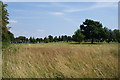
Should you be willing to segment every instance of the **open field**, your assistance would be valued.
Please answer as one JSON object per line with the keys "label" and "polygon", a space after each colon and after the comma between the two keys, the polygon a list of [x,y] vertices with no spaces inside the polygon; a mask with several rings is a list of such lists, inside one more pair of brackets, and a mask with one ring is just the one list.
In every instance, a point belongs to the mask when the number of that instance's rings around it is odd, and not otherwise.
{"label": "open field", "polygon": [[3,51],[3,78],[110,78],[117,77],[118,65],[118,44],[81,44],[63,43],[43,43],[39,44],[13,44]]}

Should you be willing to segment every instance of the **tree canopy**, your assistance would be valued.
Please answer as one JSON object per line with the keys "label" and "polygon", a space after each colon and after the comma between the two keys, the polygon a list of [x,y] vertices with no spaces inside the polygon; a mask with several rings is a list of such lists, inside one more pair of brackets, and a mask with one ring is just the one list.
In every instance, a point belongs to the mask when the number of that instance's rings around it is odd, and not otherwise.
{"label": "tree canopy", "polygon": [[79,42],[81,42],[84,38],[85,36],[82,34],[80,29],[79,29],[76,31],[75,32],[73,36],[73,40]]}
{"label": "tree canopy", "polygon": [[85,39],[91,39],[91,43],[93,43],[95,39],[101,39],[102,38],[101,34],[102,28],[103,27],[101,23],[100,22],[88,19],[86,19],[85,22],[84,21],[82,25],[80,25],[80,29],[83,34],[85,35]]}
{"label": "tree canopy", "polygon": [[0,8],[1,12],[0,10],[1,14],[0,17],[2,17],[2,19],[1,18],[0,20],[2,20],[1,22],[3,23],[1,23],[2,29],[2,42],[3,46],[9,43],[10,43],[10,41],[14,40],[14,34],[13,34],[8,30],[11,28],[6,25],[9,24],[9,20],[8,22],[9,18],[8,15],[9,17],[8,13],[7,8],[6,10],[7,4],[3,4],[2,0],[1,2],[0,0],[0,4],[1,10]]}

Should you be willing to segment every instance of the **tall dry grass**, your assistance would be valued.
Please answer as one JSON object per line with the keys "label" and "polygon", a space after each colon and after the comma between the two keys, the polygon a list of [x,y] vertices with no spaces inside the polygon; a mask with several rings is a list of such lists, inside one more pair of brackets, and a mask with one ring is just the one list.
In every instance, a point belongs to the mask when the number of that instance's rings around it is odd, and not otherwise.
{"label": "tall dry grass", "polygon": [[110,78],[117,77],[118,67],[118,44],[78,44],[60,43],[49,43],[45,44],[44,43],[40,44],[14,44],[7,48],[8,49],[3,50],[3,78]]}

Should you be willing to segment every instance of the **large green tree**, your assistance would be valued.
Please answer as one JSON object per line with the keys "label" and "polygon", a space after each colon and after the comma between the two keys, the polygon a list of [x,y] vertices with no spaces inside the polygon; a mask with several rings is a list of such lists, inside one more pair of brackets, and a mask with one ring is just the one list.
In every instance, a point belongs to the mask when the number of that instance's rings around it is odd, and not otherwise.
{"label": "large green tree", "polygon": [[118,41],[120,44],[120,30],[116,29],[114,29],[113,32],[114,32],[116,41]]}
{"label": "large green tree", "polygon": [[2,16],[2,41],[4,42],[8,42],[9,41],[8,34],[8,29],[7,24],[9,23],[8,20],[9,20],[8,16],[8,12],[6,8],[4,8],[8,5],[6,4],[2,4],[4,3],[0,2],[2,9],[1,13],[2,12],[1,18]]}
{"label": "large green tree", "polygon": [[80,29],[83,34],[85,35],[85,39],[91,39],[91,43],[93,43],[95,39],[100,39],[101,37],[100,31],[102,28],[102,24],[100,22],[91,20],[90,19],[86,19],[85,22],[84,21],[82,25],[80,25]]}
{"label": "large green tree", "polygon": [[2,27],[2,31],[1,29],[2,33],[2,42],[3,46],[4,46],[9,43],[11,42],[9,41],[12,41],[14,37],[14,35],[9,31],[10,27],[6,26],[9,24],[9,20],[8,22],[9,18],[8,15],[9,17],[8,13],[7,8],[6,10],[7,4],[2,4],[4,3],[0,1],[0,20],[1,24],[0,22],[0,27]]}
{"label": "large green tree", "polygon": [[103,41],[104,41],[108,40],[109,36],[109,29],[106,27],[104,27],[104,29],[103,27],[99,33],[102,34],[100,36],[102,37]]}
{"label": "large green tree", "polygon": [[79,42],[81,42],[84,38],[85,37],[81,32],[79,28],[77,31],[76,30],[73,36],[73,40]]}

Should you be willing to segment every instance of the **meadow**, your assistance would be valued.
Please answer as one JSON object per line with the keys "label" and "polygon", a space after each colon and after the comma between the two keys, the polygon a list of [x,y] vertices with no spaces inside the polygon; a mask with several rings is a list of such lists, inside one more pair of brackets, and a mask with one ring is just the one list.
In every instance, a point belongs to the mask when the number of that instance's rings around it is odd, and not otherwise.
{"label": "meadow", "polygon": [[63,42],[59,43],[49,43],[29,44],[11,44],[10,46],[3,50],[3,60],[2,73],[3,78],[111,78],[118,77],[118,44],[86,44],[68,43]]}

